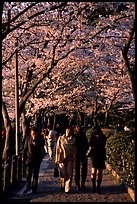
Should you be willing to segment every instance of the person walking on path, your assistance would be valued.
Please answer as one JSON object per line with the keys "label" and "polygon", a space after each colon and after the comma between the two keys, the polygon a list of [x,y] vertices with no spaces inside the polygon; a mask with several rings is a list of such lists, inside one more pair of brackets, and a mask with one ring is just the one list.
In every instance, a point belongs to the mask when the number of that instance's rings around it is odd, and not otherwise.
{"label": "person walking on path", "polygon": [[65,193],[69,193],[71,192],[71,188],[73,176],[74,161],[75,157],[76,148],[75,143],[75,139],[73,136],[73,130],[70,126],[66,128],[66,131],[64,135],[60,136],[59,137],[57,141],[56,150],[55,160],[55,164],[58,165],[59,169],[60,169],[60,173],[61,189],[65,191]]}
{"label": "person walking on path", "polygon": [[[100,188],[102,180],[103,170],[103,169],[107,168],[105,166],[106,155],[106,151],[105,147],[106,143],[106,137],[103,133],[99,125],[97,124],[93,126],[91,135],[89,144],[91,151],[91,175],[93,188],[92,191],[93,193],[97,190],[97,193],[101,194],[101,190]],[[97,189],[96,187],[96,173],[97,175]]]}
{"label": "person walking on path", "polygon": [[51,161],[52,160],[54,155],[55,155],[55,151],[56,137],[55,132],[51,126],[52,125],[48,125],[47,128],[49,132],[47,137],[45,138],[47,138],[48,148],[48,153],[50,157]]}
{"label": "person walking on path", "polygon": [[[23,151],[23,161],[25,161],[26,165],[26,188],[24,192],[25,193],[26,193],[32,189],[32,193],[35,193],[37,189],[38,185],[38,181],[40,166],[42,161],[43,155],[44,145],[44,141],[43,136],[39,134],[38,129],[37,127],[33,126],[30,130],[30,135],[29,135],[26,137]],[[33,180],[31,183],[32,177],[32,173],[33,175]]]}
{"label": "person walking on path", "polygon": [[48,154],[48,144],[47,139],[49,132],[46,125],[45,125],[42,131],[42,134],[45,141],[44,148],[46,154]]}
{"label": "person walking on path", "polygon": [[[76,140],[76,149],[75,166],[75,181],[78,192],[80,190],[80,186],[82,190],[85,190],[85,184],[87,176],[87,158],[86,153],[88,149],[88,141],[84,131],[82,131],[82,127],[81,129],[80,125],[76,125],[75,128],[74,132],[74,136]],[[81,179],[81,187],[80,185],[80,181]],[[80,174],[82,178],[80,179]]]}

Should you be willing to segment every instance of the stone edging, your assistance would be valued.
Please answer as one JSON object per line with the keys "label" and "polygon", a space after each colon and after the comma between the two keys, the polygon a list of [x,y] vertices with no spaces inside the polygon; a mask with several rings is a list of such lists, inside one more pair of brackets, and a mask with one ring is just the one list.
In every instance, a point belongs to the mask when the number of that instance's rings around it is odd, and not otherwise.
{"label": "stone edging", "polygon": [[110,171],[111,171],[112,174],[116,179],[124,184],[128,193],[132,199],[134,202],[135,200],[135,191],[130,188],[125,184],[120,176],[121,175],[119,175],[112,169],[110,165],[106,163],[106,168]]}

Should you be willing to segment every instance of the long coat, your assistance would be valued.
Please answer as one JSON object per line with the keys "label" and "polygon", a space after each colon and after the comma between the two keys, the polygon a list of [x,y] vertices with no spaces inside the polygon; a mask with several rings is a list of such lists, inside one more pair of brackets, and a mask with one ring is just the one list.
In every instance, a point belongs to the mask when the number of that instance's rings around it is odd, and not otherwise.
{"label": "long coat", "polygon": [[76,149],[75,143],[75,139],[73,136],[72,140],[68,141],[66,135],[64,134],[63,136],[59,136],[58,141],[57,139],[56,150],[56,155],[55,162],[60,163],[64,162],[65,159],[72,156],[73,157],[75,157]]}
{"label": "long coat", "polygon": [[73,175],[73,171],[75,155],[75,149],[76,151],[75,143],[75,139],[73,136],[70,140],[65,134],[63,136],[59,136],[58,141],[57,139],[56,151],[56,155],[55,162],[58,163],[60,171],[60,176],[61,186],[65,188],[65,192],[69,192],[71,188]]}
{"label": "long coat", "polygon": [[101,131],[98,135],[98,136],[93,132],[91,136],[89,146],[90,144],[91,150],[91,163],[93,164],[91,164],[93,168],[100,169],[105,169],[106,152],[105,146],[106,144],[106,137]]}

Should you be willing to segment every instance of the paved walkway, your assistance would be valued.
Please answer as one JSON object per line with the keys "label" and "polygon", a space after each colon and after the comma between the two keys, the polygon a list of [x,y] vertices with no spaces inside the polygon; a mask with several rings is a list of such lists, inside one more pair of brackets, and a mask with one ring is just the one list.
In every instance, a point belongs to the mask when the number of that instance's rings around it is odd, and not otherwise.
{"label": "paved walkway", "polygon": [[92,194],[92,187],[90,175],[90,158],[88,161],[88,173],[86,185],[87,189],[86,191],[82,191],[78,192],[76,191],[74,182],[73,180],[72,190],[72,194],[66,194],[60,190],[60,185],[59,178],[54,178],[53,176],[54,162],[49,160],[49,156],[47,155],[46,155],[43,160],[42,164],[41,165],[39,179],[39,185],[36,194],[31,194],[31,192],[26,193],[28,194],[23,194],[23,192],[25,188],[25,180],[23,180],[16,190],[11,191],[9,196],[3,200],[5,201],[3,202],[134,202],[123,185],[117,182],[112,175],[111,172],[106,169],[104,171],[103,176],[102,187],[101,185],[102,194],[100,195],[96,193]]}

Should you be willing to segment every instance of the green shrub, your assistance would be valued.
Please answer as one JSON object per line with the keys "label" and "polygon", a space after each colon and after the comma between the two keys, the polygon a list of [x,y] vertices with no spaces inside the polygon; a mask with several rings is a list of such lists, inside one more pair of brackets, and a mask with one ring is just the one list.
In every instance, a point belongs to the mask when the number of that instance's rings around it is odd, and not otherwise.
{"label": "green shrub", "polygon": [[107,162],[116,172],[121,174],[126,184],[134,189],[135,187],[135,140],[134,133],[132,132],[128,132],[122,131],[116,134],[112,135],[108,139],[106,145]]}

